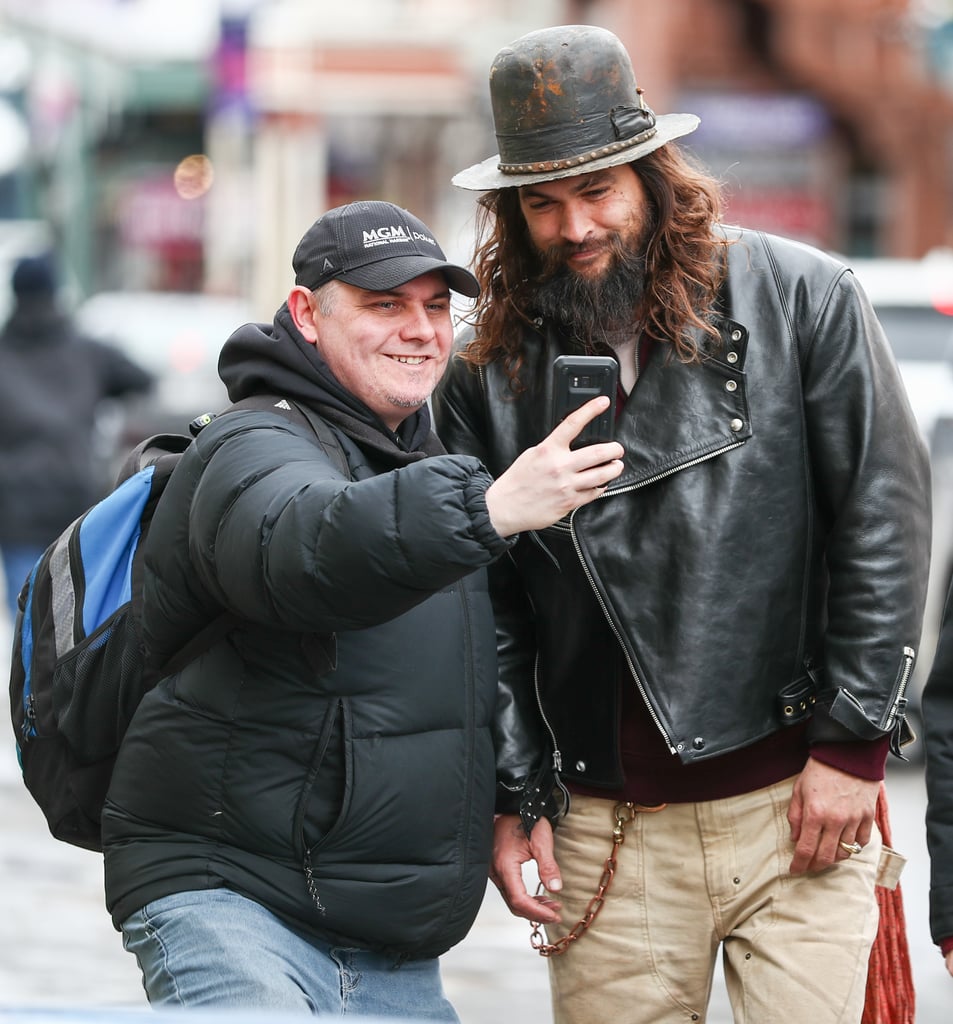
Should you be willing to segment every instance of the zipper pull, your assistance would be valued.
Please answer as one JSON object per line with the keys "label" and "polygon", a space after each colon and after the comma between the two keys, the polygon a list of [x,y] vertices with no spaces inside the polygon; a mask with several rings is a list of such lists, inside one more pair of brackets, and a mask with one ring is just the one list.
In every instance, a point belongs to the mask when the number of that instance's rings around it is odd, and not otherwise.
{"label": "zipper pull", "polygon": [[20,729],[22,737],[26,741],[36,736],[36,718],[35,695],[31,693],[26,700],[24,709],[25,713],[23,722]]}
{"label": "zipper pull", "polygon": [[915,650],[908,646],[904,646],[898,681],[895,685],[895,694],[893,703],[888,713],[885,729],[889,731],[895,724],[898,719],[902,719],[907,705],[906,691],[915,661],[916,655]]}

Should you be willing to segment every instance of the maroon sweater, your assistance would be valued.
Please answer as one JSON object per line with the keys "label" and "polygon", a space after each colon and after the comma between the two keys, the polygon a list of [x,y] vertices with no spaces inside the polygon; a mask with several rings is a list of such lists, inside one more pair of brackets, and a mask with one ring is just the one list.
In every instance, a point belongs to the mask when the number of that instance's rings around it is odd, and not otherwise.
{"label": "maroon sweater", "polygon": [[883,779],[888,746],[888,737],[871,741],[808,744],[806,723],[785,727],[765,738],[741,749],[710,759],[686,765],[673,753],[652,720],[620,654],[621,717],[619,726],[620,750],[625,781],[618,790],[589,788],[573,783],[567,785],[571,791],[618,801],[631,801],[647,805],[703,801],[733,796],[773,784],[801,772],[809,754],[819,761],[863,778],[878,781]]}

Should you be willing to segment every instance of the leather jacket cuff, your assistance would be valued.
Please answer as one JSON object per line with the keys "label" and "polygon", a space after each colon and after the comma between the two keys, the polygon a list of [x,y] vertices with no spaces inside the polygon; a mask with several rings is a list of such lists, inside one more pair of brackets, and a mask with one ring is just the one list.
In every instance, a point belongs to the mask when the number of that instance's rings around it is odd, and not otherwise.
{"label": "leather jacket cuff", "polygon": [[528,838],[531,834],[532,830],[539,819],[545,817],[555,826],[559,817],[565,812],[568,795],[556,772],[549,764],[544,764],[537,772],[529,777],[522,791],[519,811],[522,827]]}
{"label": "leather jacket cuff", "polygon": [[514,789],[512,789],[498,782],[496,789],[495,812],[498,815],[515,815],[519,814],[523,791],[522,787]]}
{"label": "leather jacket cuff", "polygon": [[841,743],[857,741],[860,737],[830,715],[829,704],[819,701],[814,704],[808,732],[808,738],[811,743]]}

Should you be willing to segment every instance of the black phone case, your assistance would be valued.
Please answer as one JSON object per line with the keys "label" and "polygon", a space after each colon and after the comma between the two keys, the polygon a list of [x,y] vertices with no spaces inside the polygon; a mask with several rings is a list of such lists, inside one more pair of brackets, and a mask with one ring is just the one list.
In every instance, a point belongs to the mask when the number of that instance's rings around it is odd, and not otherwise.
{"label": "black phone case", "polygon": [[551,427],[554,427],[570,413],[601,393],[610,397],[610,406],[604,413],[589,423],[571,444],[572,448],[614,440],[617,387],[619,367],[615,358],[604,356],[574,356],[564,355],[556,358],[553,365],[553,402]]}

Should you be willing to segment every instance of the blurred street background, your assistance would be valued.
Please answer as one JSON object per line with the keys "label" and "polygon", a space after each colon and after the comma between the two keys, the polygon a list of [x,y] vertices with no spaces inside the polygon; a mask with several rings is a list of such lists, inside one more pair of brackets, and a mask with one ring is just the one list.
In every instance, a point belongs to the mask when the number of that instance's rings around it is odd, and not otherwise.
{"label": "blurred street background", "polygon": [[[158,430],[184,431],[192,417],[227,404],[216,371],[217,351],[232,329],[250,319],[269,319],[291,286],[290,253],[305,229],[326,209],[358,198],[385,199],[411,209],[433,227],[452,261],[470,262],[474,197],[449,186],[452,173],[495,153],[485,76],[499,48],[527,31],[555,24],[589,23],[612,29],[627,45],[648,104],[659,112],[690,111],[703,119],[686,146],[724,180],[729,221],[794,237],[841,255],[854,268],[884,323],[933,462],[935,542],[925,632],[910,696],[914,725],[953,563],[953,0],[425,0],[0,0],[0,320],[10,312],[9,272],[20,257],[53,251],[62,265],[66,300],[83,328],[120,346],[158,376],[151,398],[102,409],[98,431],[104,481],[133,442]],[[19,780],[12,741],[0,746],[0,1006],[143,1006],[139,977],[102,908],[101,858],[53,841]],[[493,890],[470,937],[445,958],[445,983],[466,1024],[550,1021],[545,964],[529,947],[528,926],[510,917]],[[953,1021],[953,985],[929,939],[922,766],[916,748],[910,766],[891,765],[889,782],[895,846],[910,858],[903,882],[922,1024]],[[0,678],[5,678],[10,626],[0,612]],[[731,1020],[719,988],[710,1024]]]}

